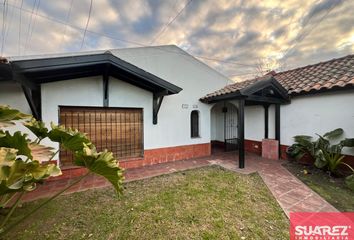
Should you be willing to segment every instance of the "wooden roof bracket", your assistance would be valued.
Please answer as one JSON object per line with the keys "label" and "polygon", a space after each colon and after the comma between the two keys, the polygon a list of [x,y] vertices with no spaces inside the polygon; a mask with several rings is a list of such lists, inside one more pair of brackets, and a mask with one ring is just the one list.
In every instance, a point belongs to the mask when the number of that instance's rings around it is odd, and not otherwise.
{"label": "wooden roof bracket", "polygon": [[164,96],[168,95],[168,91],[167,90],[156,93],[153,93],[153,124],[156,125],[158,121],[158,113],[160,109]]}
{"label": "wooden roof bracket", "polygon": [[110,69],[110,65],[108,64],[106,64],[105,68],[104,68],[102,76],[103,82],[103,106],[105,107],[109,107],[109,83]]}
{"label": "wooden roof bracket", "polygon": [[13,71],[13,79],[20,85],[21,85],[23,92],[31,110],[31,112],[34,118],[38,120],[42,120],[41,101],[41,90],[40,86],[28,80],[22,73],[15,71]]}

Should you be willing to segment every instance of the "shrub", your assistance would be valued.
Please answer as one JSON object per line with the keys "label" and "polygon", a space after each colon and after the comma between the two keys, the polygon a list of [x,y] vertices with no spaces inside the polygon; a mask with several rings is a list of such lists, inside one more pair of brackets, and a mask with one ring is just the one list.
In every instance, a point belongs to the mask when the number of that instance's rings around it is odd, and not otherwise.
{"label": "shrub", "polygon": [[[347,138],[342,140],[335,144],[330,142],[338,138],[344,133],[343,129],[339,128],[332,131],[328,132],[323,135],[315,134],[319,137],[314,142],[312,136],[302,135],[298,135],[294,137],[295,143],[287,149],[288,155],[298,160],[304,157],[305,153],[311,155],[315,160],[314,165],[318,168],[328,170],[332,174],[337,174],[337,172],[339,165],[345,165],[354,173],[354,169],[350,166],[343,162],[344,156],[342,153],[342,149],[345,147],[354,147],[354,138]],[[345,181],[347,185],[350,189],[354,190],[354,174],[351,175],[346,177]]]}

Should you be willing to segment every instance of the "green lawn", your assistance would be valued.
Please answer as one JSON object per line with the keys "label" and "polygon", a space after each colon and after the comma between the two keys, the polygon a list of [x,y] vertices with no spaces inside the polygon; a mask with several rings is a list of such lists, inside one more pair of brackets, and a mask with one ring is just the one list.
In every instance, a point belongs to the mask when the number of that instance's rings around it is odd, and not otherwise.
{"label": "green lawn", "polygon": [[[331,177],[323,171],[311,166],[305,166],[295,162],[289,162],[283,165],[303,182],[320,195],[340,211],[345,212],[354,212],[354,192],[352,191],[346,186],[343,178],[335,178]],[[306,169],[310,174],[304,174],[303,169]]]}
{"label": "green lawn", "polygon": [[[267,188],[258,174],[242,175],[215,167],[207,167],[198,169],[156,177],[145,180],[127,183],[124,196],[118,199],[111,188],[105,188],[62,196],[50,204],[9,234],[5,239],[167,239],[288,239],[289,224],[287,218]],[[16,213],[17,217],[25,213],[40,202],[26,203]]]}

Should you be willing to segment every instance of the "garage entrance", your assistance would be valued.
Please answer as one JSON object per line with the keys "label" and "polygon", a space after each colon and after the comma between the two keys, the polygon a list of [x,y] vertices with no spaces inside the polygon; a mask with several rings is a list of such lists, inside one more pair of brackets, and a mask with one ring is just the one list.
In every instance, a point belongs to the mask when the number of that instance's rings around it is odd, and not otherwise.
{"label": "garage entrance", "polygon": [[[91,140],[95,145],[98,152],[107,149],[113,153],[115,158],[121,159],[143,157],[143,109],[139,108],[113,108],[91,107],[76,107],[60,106],[59,111],[59,124],[69,128],[77,129],[82,132],[86,133]],[[73,155],[68,151],[61,149],[60,154],[60,162],[62,166],[69,166],[73,165]]]}

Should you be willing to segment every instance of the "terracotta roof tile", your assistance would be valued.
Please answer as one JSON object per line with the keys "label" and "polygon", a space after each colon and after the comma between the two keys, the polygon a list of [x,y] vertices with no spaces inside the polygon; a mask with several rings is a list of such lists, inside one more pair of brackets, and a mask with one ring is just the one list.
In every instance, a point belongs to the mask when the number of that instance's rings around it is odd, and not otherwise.
{"label": "terracotta roof tile", "polygon": [[[273,72],[267,74],[272,75],[288,92],[288,94],[295,94],[304,93],[312,91],[325,90],[329,90],[335,87],[339,87],[354,86],[354,55],[349,55],[344,57],[335,59],[286,71],[277,73]],[[236,92],[258,81],[262,80],[265,76],[235,83],[209,94],[202,98],[202,101],[212,97],[222,95],[229,93]]]}

